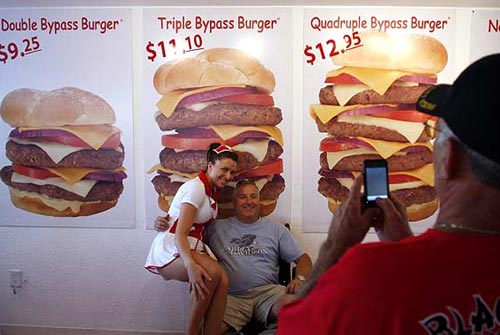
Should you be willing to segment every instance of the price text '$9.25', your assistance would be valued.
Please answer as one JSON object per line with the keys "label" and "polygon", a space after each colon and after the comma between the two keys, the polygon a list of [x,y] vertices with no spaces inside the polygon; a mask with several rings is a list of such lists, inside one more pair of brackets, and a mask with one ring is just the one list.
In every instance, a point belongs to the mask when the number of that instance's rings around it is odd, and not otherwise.
{"label": "price text '$9.25'", "polygon": [[4,45],[4,44],[0,42],[0,62],[5,64],[9,60],[14,60],[19,57],[24,57],[37,52],[42,51],[40,44],[38,41],[38,37],[34,35],[34,37],[23,39],[21,43],[11,42]]}

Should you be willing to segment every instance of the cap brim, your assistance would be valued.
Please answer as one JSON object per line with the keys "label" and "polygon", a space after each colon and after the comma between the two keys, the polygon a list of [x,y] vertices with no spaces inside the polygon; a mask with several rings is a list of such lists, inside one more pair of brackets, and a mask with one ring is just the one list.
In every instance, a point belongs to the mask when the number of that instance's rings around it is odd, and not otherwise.
{"label": "cap brim", "polygon": [[442,116],[444,107],[449,96],[451,91],[452,85],[444,84],[440,84],[431,87],[428,89],[421,95],[416,104],[416,109],[421,112],[424,113],[437,116]]}

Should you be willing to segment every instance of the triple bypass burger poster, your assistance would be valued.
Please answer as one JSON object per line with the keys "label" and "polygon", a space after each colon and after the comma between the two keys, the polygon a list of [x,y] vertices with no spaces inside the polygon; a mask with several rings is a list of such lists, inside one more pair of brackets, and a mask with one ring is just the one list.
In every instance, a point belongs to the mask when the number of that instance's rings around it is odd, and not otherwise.
{"label": "triple bypass burger poster", "polygon": [[[425,87],[441,82],[452,82],[456,74],[455,55],[469,56],[462,43],[457,43],[457,17],[455,9],[379,8],[305,8],[294,11],[290,8],[158,8],[18,9],[6,10],[1,14],[0,59],[2,112],[0,162],[3,168],[0,196],[1,225],[130,228],[143,219],[151,229],[154,218],[166,211],[178,187],[204,167],[205,149],[210,142],[224,142],[234,147],[241,159],[236,179],[252,178],[261,189],[261,213],[283,222],[301,220],[304,232],[326,232],[334,209],[348,196],[348,188],[363,159],[384,157],[389,161],[391,190],[404,199],[416,230],[421,232],[434,221],[437,210],[432,168],[432,120],[425,120],[414,111],[414,97]],[[476,58],[499,38],[489,31],[498,29],[498,11],[471,11],[470,56]],[[232,184],[219,195],[220,216],[231,215]]]}

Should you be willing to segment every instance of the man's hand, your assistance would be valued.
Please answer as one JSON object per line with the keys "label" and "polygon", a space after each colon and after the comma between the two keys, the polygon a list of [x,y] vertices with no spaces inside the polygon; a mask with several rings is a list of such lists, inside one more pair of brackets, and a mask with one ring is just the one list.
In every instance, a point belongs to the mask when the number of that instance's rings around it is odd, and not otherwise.
{"label": "man's hand", "polygon": [[291,280],[287,286],[287,288],[286,293],[291,294],[295,294],[298,290],[304,283],[304,282],[296,278],[292,280]]}
{"label": "man's hand", "polygon": [[363,182],[363,176],[360,174],[354,181],[348,198],[335,212],[326,240],[321,247],[319,253],[318,258],[308,279],[297,294],[298,298],[303,298],[313,289],[321,275],[337,262],[345,252],[349,248],[362,241],[375,220],[381,216],[381,210],[377,207],[364,209],[362,205],[361,192],[361,186]]}
{"label": "man's hand", "polygon": [[376,202],[377,206],[382,210],[382,217],[374,226],[378,236],[381,241],[398,241],[406,237],[413,235],[408,223],[406,208],[396,196],[392,195],[390,199],[377,199]]}
{"label": "man's hand", "polygon": [[168,214],[164,217],[158,216],[155,221],[155,230],[161,232],[165,231],[170,228],[169,220],[169,216]]}
{"label": "man's hand", "polygon": [[363,177],[361,174],[355,179],[348,198],[335,212],[328,234],[327,240],[331,240],[335,245],[340,246],[346,249],[362,241],[376,218],[380,216],[380,209],[375,207],[363,209],[362,205],[361,186],[363,182]]}

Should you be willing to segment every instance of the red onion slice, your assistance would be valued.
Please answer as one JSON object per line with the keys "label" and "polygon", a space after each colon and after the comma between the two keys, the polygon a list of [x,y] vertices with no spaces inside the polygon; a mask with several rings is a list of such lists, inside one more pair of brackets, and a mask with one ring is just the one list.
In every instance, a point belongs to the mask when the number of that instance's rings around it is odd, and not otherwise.
{"label": "red onion slice", "polygon": [[257,93],[258,91],[256,88],[248,86],[244,87],[225,87],[199,93],[196,93],[192,95],[188,96],[181,100],[177,107],[182,107],[196,103],[213,100],[224,97],[237,94],[252,93]]}
{"label": "red onion slice", "polygon": [[119,172],[92,172],[86,175],[84,179],[90,179],[100,181],[115,182],[119,182],[126,178],[127,176],[125,172],[121,171]]}

